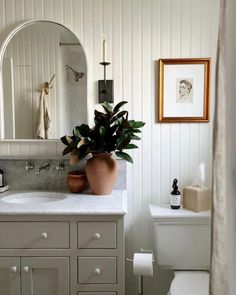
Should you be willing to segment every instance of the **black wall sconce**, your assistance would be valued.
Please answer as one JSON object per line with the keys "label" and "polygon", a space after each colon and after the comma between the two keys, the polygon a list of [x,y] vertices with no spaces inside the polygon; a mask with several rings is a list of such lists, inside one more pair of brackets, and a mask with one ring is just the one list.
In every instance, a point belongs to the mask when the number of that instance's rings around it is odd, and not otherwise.
{"label": "black wall sconce", "polygon": [[103,103],[105,101],[112,103],[114,102],[113,93],[113,80],[107,80],[106,77],[106,67],[110,65],[110,62],[107,62],[106,59],[106,55],[107,51],[106,46],[106,38],[104,33],[103,36],[103,47],[102,45],[103,61],[99,63],[102,65],[104,69],[104,79],[98,81],[99,102],[99,103]]}
{"label": "black wall sconce", "polygon": [[100,63],[104,68],[104,78],[103,80],[99,80],[98,83],[99,99],[99,103],[104,103],[102,102],[107,101],[111,103],[115,102],[114,101],[113,94],[113,80],[107,80],[106,77],[106,67],[111,64],[110,63],[105,61]]}

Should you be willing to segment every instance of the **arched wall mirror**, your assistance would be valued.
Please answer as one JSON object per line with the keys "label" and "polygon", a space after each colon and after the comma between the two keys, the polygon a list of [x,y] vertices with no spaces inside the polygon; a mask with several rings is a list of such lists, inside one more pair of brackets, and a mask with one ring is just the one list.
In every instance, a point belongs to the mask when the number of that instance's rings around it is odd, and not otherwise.
{"label": "arched wall mirror", "polygon": [[57,23],[43,20],[44,21],[29,21],[19,26],[9,34],[2,44],[0,55],[1,85],[0,92],[0,130],[1,139],[10,140],[21,140],[58,139],[65,134],[71,134],[75,125],[88,122],[87,101],[87,70],[85,54],[79,41],[75,35],[67,28]]}

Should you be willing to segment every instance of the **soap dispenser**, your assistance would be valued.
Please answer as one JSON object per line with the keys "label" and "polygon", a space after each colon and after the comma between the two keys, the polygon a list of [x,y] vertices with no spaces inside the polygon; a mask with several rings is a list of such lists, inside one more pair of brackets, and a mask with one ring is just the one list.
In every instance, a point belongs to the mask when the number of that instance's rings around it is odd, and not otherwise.
{"label": "soap dispenser", "polygon": [[4,187],[4,174],[3,170],[0,169],[0,188]]}
{"label": "soap dispenser", "polygon": [[173,182],[172,187],[173,189],[170,195],[170,201],[171,209],[180,209],[181,203],[181,195],[178,189],[178,179],[174,179]]}

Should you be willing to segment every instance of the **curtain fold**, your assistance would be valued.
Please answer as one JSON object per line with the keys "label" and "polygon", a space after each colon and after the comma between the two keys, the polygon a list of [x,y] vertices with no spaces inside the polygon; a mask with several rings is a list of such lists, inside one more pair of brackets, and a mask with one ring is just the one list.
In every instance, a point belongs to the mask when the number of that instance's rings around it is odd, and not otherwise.
{"label": "curtain fold", "polygon": [[212,243],[210,281],[210,295],[236,295],[236,274],[235,270],[236,254],[235,246],[236,228],[235,218],[236,210],[236,200],[235,196],[236,188],[236,159],[235,155],[236,153],[236,94],[236,45],[236,25],[235,21],[236,11],[236,5],[235,0],[221,0],[220,11],[220,20],[218,40],[217,60],[216,71],[216,98],[215,109],[213,155],[213,189],[212,212]]}

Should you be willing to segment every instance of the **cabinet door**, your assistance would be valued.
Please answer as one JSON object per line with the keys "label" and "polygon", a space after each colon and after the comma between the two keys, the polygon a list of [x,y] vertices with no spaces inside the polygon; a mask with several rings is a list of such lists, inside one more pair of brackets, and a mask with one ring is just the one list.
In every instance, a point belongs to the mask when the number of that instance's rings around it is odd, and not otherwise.
{"label": "cabinet door", "polygon": [[27,295],[69,295],[69,257],[21,257],[21,274],[22,294]]}
{"label": "cabinet door", "polygon": [[20,258],[16,257],[0,257],[0,295],[20,295]]}

